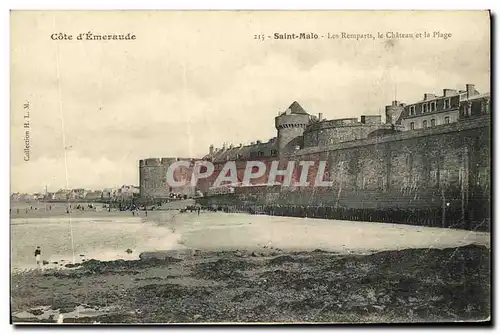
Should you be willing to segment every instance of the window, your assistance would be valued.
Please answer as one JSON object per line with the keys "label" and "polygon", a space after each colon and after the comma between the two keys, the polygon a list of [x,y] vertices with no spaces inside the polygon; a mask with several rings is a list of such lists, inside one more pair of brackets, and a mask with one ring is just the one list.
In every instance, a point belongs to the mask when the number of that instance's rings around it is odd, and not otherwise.
{"label": "window", "polygon": [[264,152],[260,151],[259,150],[258,155],[260,157],[264,155]]}
{"label": "window", "polygon": [[431,127],[432,127],[436,126],[436,122],[435,119],[431,119]]}
{"label": "window", "polygon": [[451,117],[447,116],[443,119],[445,120],[445,124],[449,124],[450,122],[450,118]]}
{"label": "window", "polygon": [[431,112],[436,110],[436,104],[435,102],[431,102],[430,105],[430,110]]}
{"label": "window", "polygon": [[444,102],[444,109],[449,109],[451,105],[450,103],[450,99],[445,99]]}
{"label": "window", "polygon": [[428,108],[427,104],[422,104],[422,107],[423,113],[427,112],[427,106]]}
{"label": "window", "polygon": [[415,129],[415,125],[414,122],[411,122],[410,125],[410,129],[413,130]]}
{"label": "window", "polygon": [[423,128],[427,128],[427,120],[424,120],[423,123]]}
{"label": "window", "polygon": [[409,110],[410,115],[415,115],[415,106],[411,106],[410,105]]}

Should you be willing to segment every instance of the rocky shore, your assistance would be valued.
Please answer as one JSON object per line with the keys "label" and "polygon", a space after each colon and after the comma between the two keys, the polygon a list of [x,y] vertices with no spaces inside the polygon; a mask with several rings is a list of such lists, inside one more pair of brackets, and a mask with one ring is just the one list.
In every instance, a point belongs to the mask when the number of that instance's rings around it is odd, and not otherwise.
{"label": "rocky shore", "polygon": [[255,322],[329,322],[342,323],[375,322],[379,323],[396,322],[487,320],[490,315],[490,250],[485,246],[471,245],[456,248],[436,249],[413,249],[380,252],[368,255],[343,255],[319,250],[304,252],[285,252],[279,249],[266,248],[261,251],[204,251],[190,250],[141,254],[141,260],[101,262],[90,260],[71,270],[57,270],[35,271],[13,274],[11,281],[12,322],[17,323],[47,322],[80,323],[200,323]]}

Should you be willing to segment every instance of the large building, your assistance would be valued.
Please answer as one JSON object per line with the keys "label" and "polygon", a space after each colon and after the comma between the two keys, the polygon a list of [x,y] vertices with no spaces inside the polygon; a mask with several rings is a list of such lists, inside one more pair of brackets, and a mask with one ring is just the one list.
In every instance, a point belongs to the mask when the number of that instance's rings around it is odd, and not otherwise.
{"label": "large building", "polygon": [[457,122],[459,118],[459,112],[460,106],[466,105],[468,101],[474,100],[481,96],[489,96],[489,94],[480,94],[475,88],[474,84],[467,84],[464,90],[443,89],[443,92],[441,96],[431,93],[425,93],[422,100],[408,105],[397,101],[393,101],[392,105],[386,107],[387,119],[388,123],[390,123],[402,125],[404,130],[412,130],[430,127]]}

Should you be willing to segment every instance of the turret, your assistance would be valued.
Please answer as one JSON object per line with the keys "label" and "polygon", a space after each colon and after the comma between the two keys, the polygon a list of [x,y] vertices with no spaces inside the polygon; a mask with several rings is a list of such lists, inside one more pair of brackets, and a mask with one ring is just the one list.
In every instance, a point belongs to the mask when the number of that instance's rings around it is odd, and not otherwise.
{"label": "turret", "polygon": [[396,125],[398,120],[399,120],[400,116],[404,109],[404,104],[403,104],[398,101],[393,101],[391,105],[385,107],[386,121],[387,125],[388,124]]}
{"label": "turret", "polygon": [[275,126],[278,132],[277,136],[278,140],[278,144],[277,147],[279,156],[282,157],[288,153],[294,152],[298,148],[302,148],[303,137],[303,133],[310,120],[310,115],[302,108],[298,102],[294,101],[285,112],[279,115],[275,119]]}

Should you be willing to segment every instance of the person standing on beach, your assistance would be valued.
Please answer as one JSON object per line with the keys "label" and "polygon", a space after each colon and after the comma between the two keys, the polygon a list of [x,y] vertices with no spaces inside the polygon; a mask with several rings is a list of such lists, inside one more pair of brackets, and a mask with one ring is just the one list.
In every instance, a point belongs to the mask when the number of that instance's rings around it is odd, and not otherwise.
{"label": "person standing on beach", "polygon": [[42,263],[41,258],[41,251],[40,246],[37,246],[37,247],[34,253],[35,256],[36,264],[40,267]]}

